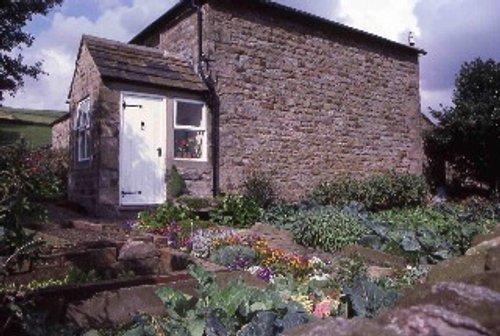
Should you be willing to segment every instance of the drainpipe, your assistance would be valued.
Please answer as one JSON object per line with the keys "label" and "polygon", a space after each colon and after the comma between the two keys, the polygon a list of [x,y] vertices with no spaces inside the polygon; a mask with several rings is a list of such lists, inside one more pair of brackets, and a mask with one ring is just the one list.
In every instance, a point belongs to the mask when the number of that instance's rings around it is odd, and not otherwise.
{"label": "drainpipe", "polygon": [[197,67],[198,73],[207,87],[208,89],[207,105],[212,113],[211,133],[212,149],[212,193],[215,198],[219,193],[219,110],[220,102],[216,90],[214,81],[210,75],[210,67],[209,60],[203,52],[203,17],[201,0],[191,0],[192,7],[197,9],[197,28],[198,50],[198,58]]}

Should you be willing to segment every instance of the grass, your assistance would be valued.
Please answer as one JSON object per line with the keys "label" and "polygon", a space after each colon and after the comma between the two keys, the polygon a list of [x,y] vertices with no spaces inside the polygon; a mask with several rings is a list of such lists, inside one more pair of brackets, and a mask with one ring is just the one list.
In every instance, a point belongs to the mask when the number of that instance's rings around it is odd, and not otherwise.
{"label": "grass", "polygon": [[0,107],[0,145],[7,145],[15,142],[23,138],[35,147],[51,144],[51,123],[60,117],[64,115],[65,111],[47,110],[43,110],[21,109],[5,107]]}
{"label": "grass", "polygon": [[46,125],[15,124],[4,124],[0,123],[0,145],[7,145],[17,141],[23,138],[35,147],[51,144],[51,127]]}

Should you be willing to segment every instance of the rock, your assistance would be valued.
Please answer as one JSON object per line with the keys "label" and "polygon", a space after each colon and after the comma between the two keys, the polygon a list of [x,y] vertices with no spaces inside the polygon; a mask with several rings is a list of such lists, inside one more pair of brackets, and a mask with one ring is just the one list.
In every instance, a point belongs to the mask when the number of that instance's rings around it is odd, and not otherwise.
{"label": "rock", "polygon": [[385,325],[385,329],[393,332],[398,335],[413,336],[447,336],[451,335],[456,336],[479,336],[492,335],[487,330],[474,320],[450,311],[442,307],[431,305],[420,305],[406,309],[395,309],[378,318],[378,322]]}
{"label": "rock", "polygon": [[460,281],[464,283],[484,287],[490,289],[494,291],[500,292],[500,271],[488,271],[483,273],[477,274],[467,277],[462,278]]}
{"label": "rock", "polygon": [[497,224],[495,228],[490,232],[489,233],[476,235],[472,240],[471,245],[473,247],[485,241],[487,241],[495,238],[500,236],[500,224]]}
{"label": "rock", "polygon": [[482,253],[485,253],[490,249],[500,246],[500,236],[498,236],[494,238],[489,240],[484,241],[466,251],[465,255],[474,255]]}
{"label": "rock", "polygon": [[66,320],[82,328],[110,328],[120,326],[124,324],[133,322],[131,314],[140,311],[149,314],[158,315],[164,313],[164,307],[161,301],[155,293],[155,290],[160,286],[146,285],[136,287],[124,288],[114,291],[108,291],[100,293],[87,300],[82,301],[69,304],[66,313]]}
{"label": "rock", "polygon": [[152,258],[159,257],[161,253],[156,249],[154,244],[152,243],[140,241],[128,241],[120,250],[118,260],[132,260]]}
{"label": "rock", "polygon": [[161,274],[166,274],[175,271],[179,271],[186,270],[189,264],[192,264],[193,262],[192,258],[186,253],[173,249],[166,247],[160,249],[161,256],[161,260],[159,265]]}
{"label": "rock", "polygon": [[372,266],[367,267],[367,272],[368,276],[374,279],[386,278],[391,276],[395,273],[394,269],[386,267]]}
{"label": "rock", "polygon": [[395,333],[386,329],[372,320],[364,319],[352,319],[348,320],[343,318],[330,318],[322,320],[302,325],[287,331],[282,336],[383,336],[381,335],[387,336],[398,335]]}
{"label": "rock", "polygon": [[433,266],[427,277],[427,283],[433,283],[445,281],[458,281],[464,278],[483,273],[485,270],[485,254],[476,254],[478,255],[464,256],[450,259],[439,263]]}
{"label": "rock", "polygon": [[454,313],[467,317],[476,321],[485,328],[496,334],[500,334],[500,292],[494,291],[484,287],[476,286],[463,283],[451,282],[443,282],[434,284],[415,287],[414,289],[401,299],[397,306],[399,308],[408,308],[415,305],[432,305],[439,306]]}
{"label": "rock", "polygon": [[357,245],[351,245],[343,248],[340,254],[343,256],[350,257],[359,256],[362,261],[369,265],[384,267],[390,267],[394,269],[404,269],[406,266],[406,260],[402,257],[397,256],[383,252]]}
{"label": "rock", "polygon": [[153,243],[140,241],[128,241],[120,250],[118,260],[123,263],[124,267],[133,271],[135,274],[140,275],[155,274],[160,272],[160,252]]}
{"label": "rock", "polygon": [[485,269],[488,271],[500,271],[500,246],[488,250],[485,262]]}

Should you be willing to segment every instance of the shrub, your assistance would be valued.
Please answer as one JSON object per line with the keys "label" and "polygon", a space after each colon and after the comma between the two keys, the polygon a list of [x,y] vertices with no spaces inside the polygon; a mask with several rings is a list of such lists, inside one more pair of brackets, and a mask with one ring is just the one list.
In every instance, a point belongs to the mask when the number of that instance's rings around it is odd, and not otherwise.
{"label": "shrub", "polygon": [[262,208],[266,209],[274,203],[276,199],[276,192],[274,184],[272,181],[271,175],[262,173],[258,173],[254,172],[244,181],[243,186],[243,194],[248,198],[252,200],[256,203]]}
{"label": "shrub", "polygon": [[238,195],[226,195],[220,199],[218,205],[210,212],[210,216],[213,221],[219,224],[240,228],[244,228],[252,225],[261,219],[262,214],[262,210],[255,201],[244,196]]}
{"label": "shrub", "polygon": [[415,175],[391,172],[372,176],[362,180],[356,180],[350,177],[344,177],[332,182],[323,183],[316,187],[308,196],[310,200],[318,204],[323,205],[344,206],[353,201],[361,202],[370,210],[374,211],[398,207],[417,206],[425,204],[427,192],[427,186],[424,178]]}
{"label": "shrub", "polygon": [[240,269],[244,269],[251,265],[255,264],[256,258],[256,254],[254,250],[248,247],[239,245],[230,245],[218,249],[210,255],[210,260],[215,263],[235,270]]}
{"label": "shrub", "polygon": [[336,208],[326,207],[319,207],[301,212],[297,221],[299,224],[293,228],[294,240],[303,245],[320,249],[331,252],[336,251],[346,245],[355,244],[358,240],[364,236],[367,230],[360,222],[357,218],[344,213]]}
{"label": "shrub", "polygon": [[3,229],[0,235],[0,254],[11,254],[19,247],[29,242],[32,238],[24,232],[22,226],[25,222],[44,220],[45,212],[39,203],[43,201],[57,197],[60,193],[62,182],[54,172],[53,167],[52,153],[45,149],[33,150],[23,141],[13,145],[0,147],[0,225]]}
{"label": "shrub", "polygon": [[175,205],[169,202],[167,202],[154,209],[143,211],[138,214],[139,227],[145,229],[162,228],[174,222],[177,222],[185,220],[197,220],[196,216],[191,209],[185,206],[181,206]]}
{"label": "shrub", "polygon": [[262,219],[265,223],[281,229],[292,230],[297,221],[299,210],[297,206],[286,204],[275,204],[265,211]]}
{"label": "shrub", "polygon": [[168,194],[170,198],[175,198],[183,194],[186,190],[186,186],[185,182],[179,173],[176,167],[177,166],[172,166],[167,185],[168,190]]}

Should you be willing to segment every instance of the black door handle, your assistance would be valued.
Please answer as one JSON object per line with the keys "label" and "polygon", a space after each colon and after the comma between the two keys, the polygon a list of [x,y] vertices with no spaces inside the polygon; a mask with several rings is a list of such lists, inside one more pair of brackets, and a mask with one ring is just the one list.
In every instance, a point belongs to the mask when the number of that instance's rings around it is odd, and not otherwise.
{"label": "black door handle", "polygon": [[157,148],[158,156],[159,157],[163,156],[162,155],[162,148],[160,147]]}

